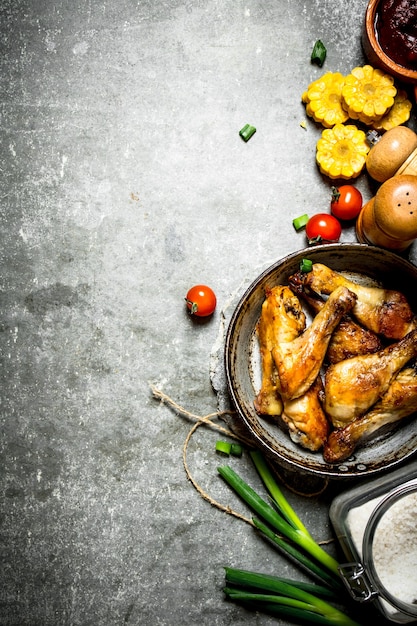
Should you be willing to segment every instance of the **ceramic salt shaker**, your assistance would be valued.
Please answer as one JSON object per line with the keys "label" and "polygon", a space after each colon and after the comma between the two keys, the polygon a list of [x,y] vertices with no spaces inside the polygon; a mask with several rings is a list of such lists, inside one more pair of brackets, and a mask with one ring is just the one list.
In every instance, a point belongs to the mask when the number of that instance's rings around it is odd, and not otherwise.
{"label": "ceramic salt shaker", "polygon": [[390,178],[381,185],[375,196],[364,205],[357,219],[356,226],[356,234],[359,242],[377,246],[399,252],[405,251],[417,237],[417,175],[401,174]]}

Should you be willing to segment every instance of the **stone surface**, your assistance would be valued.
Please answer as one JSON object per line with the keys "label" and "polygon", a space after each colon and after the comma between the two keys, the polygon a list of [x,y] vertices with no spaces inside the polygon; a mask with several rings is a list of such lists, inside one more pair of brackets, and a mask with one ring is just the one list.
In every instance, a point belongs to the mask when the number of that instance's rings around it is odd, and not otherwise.
{"label": "stone surface", "polygon": [[[1,282],[1,578],[0,623],[4,626],[175,625],[288,624],[284,621],[251,613],[223,601],[224,565],[278,572],[285,576],[299,576],[298,570],[258,538],[249,526],[217,510],[200,497],[187,479],[182,464],[182,445],[193,422],[152,397],[150,383],[196,415],[216,412],[217,400],[210,381],[210,356],[220,337],[222,307],[266,264],[305,245],[304,235],[293,232],[292,219],[305,212],[328,209],[330,183],[321,177],[315,165],[315,144],[320,131],[306,116],[300,98],[305,87],[325,70],[346,72],[364,61],[359,40],[366,0],[265,0],[258,2],[235,0],[87,0],[1,0],[1,30]],[[187,460],[195,478],[212,497],[243,510],[217,476],[216,433],[200,427],[191,441]],[[319,541],[333,538],[328,519],[329,492],[309,499],[287,493]],[[199,282],[211,284],[219,297],[214,318],[198,324],[186,314],[183,299],[188,287]],[[329,49],[323,70],[309,62],[312,45],[320,37]],[[237,134],[246,122],[258,130],[246,145]],[[373,191],[364,175],[357,182],[367,199]],[[255,480],[249,463],[235,461],[242,473]],[[355,240],[352,227],[343,230],[342,241]]]}

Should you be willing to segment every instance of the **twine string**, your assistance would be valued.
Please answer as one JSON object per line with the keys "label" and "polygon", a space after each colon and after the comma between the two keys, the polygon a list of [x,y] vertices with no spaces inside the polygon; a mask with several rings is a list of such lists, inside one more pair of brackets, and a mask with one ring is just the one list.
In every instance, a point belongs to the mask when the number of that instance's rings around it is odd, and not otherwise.
{"label": "twine string", "polygon": [[[152,383],[150,386],[153,396],[169,406],[177,412],[190,419],[195,422],[187,435],[182,448],[182,454],[183,464],[187,478],[202,498],[218,509],[231,515],[255,527],[253,521],[233,509],[229,505],[224,505],[213,498],[205,491],[193,476],[189,467],[187,457],[188,446],[193,435],[200,426],[206,425],[229,437],[234,439],[252,448],[254,443],[249,439],[213,421],[213,419],[225,417],[226,415],[232,416],[237,413],[232,410],[218,411],[202,416],[192,413],[181,406],[166,394],[157,388]],[[326,480],[322,489],[314,493],[309,494],[310,497],[320,495],[327,487],[329,481]],[[332,543],[334,539],[330,539],[319,542],[320,544],[325,544]],[[306,496],[307,495],[292,489],[293,492],[299,495]]]}
{"label": "twine string", "polygon": [[195,420],[195,422],[187,435],[182,448],[182,456],[184,468],[187,478],[202,498],[218,509],[231,515],[247,523],[254,527],[253,521],[236,511],[228,505],[224,505],[213,498],[205,491],[193,476],[189,467],[187,457],[188,446],[193,435],[199,427],[204,425],[209,426],[225,435],[248,445],[252,445],[250,441],[217,423],[212,421],[213,419],[235,414],[235,411],[224,411],[216,412],[203,416],[196,415],[188,411],[179,405],[172,399],[154,386],[150,384],[153,395],[181,414],[191,419]]}

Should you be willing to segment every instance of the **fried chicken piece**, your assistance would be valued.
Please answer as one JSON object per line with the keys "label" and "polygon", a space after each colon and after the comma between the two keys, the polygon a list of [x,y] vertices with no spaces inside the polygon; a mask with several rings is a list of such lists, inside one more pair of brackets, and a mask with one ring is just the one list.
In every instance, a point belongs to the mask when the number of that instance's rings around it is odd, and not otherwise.
{"label": "fried chicken piece", "polygon": [[417,327],[417,321],[406,298],[401,292],[377,287],[362,286],[347,278],[341,274],[320,263],[314,263],[311,271],[306,273],[299,272],[299,279],[306,286],[318,294],[330,294],[333,290],[342,285],[346,287],[356,294],[357,302],[352,311],[357,320],[368,329],[387,338],[396,340],[401,339],[409,332]]}
{"label": "fried chicken piece", "polygon": [[400,371],[380,400],[363,416],[355,420],[344,427],[333,431],[324,446],[323,455],[325,461],[329,463],[339,463],[347,459],[361,443],[371,438],[388,425],[393,424],[411,415],[417,411],[417,369],[415,365]]}
{"label": "fried chicken piece", "polygon": [[408,334],[401,340],[374,354],[357,356],[329,366],[325,373],[324,384],[324,409],[336,429],[342,427],[365,414],[367,410],[385,394],[392,381],[401,369],[413,358],[417,356],[417,329]]}
{"label": "fried chicken piece", "polygon": [[318,376],[308,390],[300,397],[290,400],[284,400],[284,409],[281,418],[288,427],[290,437],[294,443],[298,444],[312,451],[317,451],[322,448],[327,439],[330,428],[329,422],[325,414],[320,401],[320,397],[323,387],[321,377]]}
{"label": "fried chicken piece", "polygon": [[278,374],[272,356],[272,349],[281,342],[290,342],[297,337],[305,330],[306,318],[299,300],[287,286],[277,286],[266,290],[266,297],[263,304],[257,330],[262,361],[262,383],[261,388],[254,402],[255,409],[259,414],[274,416],[281,416],[283,423],[287,425],[291,439],[296,443],[313,451],[319,450],[323,445],[328,435],[330,425],[319,399],[319,393],[323,390],[322,379],[318,376],[306,393],[297,399],[289,400],[282,400],[278,388]]}
{"label": "fried chicken piece", "polygon": [[272,355],[278,374],[278,386],[281,396],[287,400],[296,398],[303,395],[310,387],[320,372],[332,333],[342,318],[354,305],[357,297],[347,288],[342,286],[333,291],[330,295],[321,311],[316,315],[311,324],[303,333],[291,341],[280,341],[272,350]]}
{"label": "fried chicken piece", "polygon": [[[363,354],[375,353],[383,348],[380,338],[373,332],[357,323],[350,315],[345,315],[333,333],[329,343],[326,355],[326,361],[330,363],[335,363],[342,360]],[[289,279],[289,286],[296,295],[303,298],[314,313],[318,313],[323,307],[325,303],[324,299],[316,293],[308,291],[303,284],[298,279],[298,273]]]}
{"label": "fried chicken piece", "polygon": [[377,335],[373,332],[364,328],[348,317],[344,317],[333,334],[327,352],[327,361],[331,364],[357,356],[368,354],[374,354],[383,348],[382,343]]}
{"label": "fried chicken piece", "polygon": [[279,285],[275,287],[266,289],[265,296],[257,329],[262,363],[262,379],[261,388],[255,400],[254,405],[257,412],[266,415],[278,415],[282,413],[283,405],[278,388],[278,374],[272,356],[272,349],[279,341],[290,341],[299,335],[305,329],[306,318],[298,299],[288,287]]}

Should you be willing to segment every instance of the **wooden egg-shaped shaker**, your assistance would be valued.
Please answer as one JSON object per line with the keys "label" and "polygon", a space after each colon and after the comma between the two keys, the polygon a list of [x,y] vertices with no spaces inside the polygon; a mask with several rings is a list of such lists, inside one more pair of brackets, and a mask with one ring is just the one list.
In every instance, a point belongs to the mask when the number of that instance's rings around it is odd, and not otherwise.
{"label": "wooden egg-shaped shaker", "polygon": [[[375,180],[382,183],[392,177],[402,174],[409,174],[417,176],[417,134],[412,130],[405,126],[398,126],[385,132],[381,137],[377,137],[376,142],[371,148],[368,154],[366,162],[366,168],[370,176]],[[372,144],[373,139],[368,136]]]}
{"label": "wooden egg-shaped shaker", "polygon": [[417,176],[400,174],[389,179],[382,184],[373,198],[363,206],[356,223],[356,232],[359,242],[378,246],[400,252],[406,250],[417,237]]}

